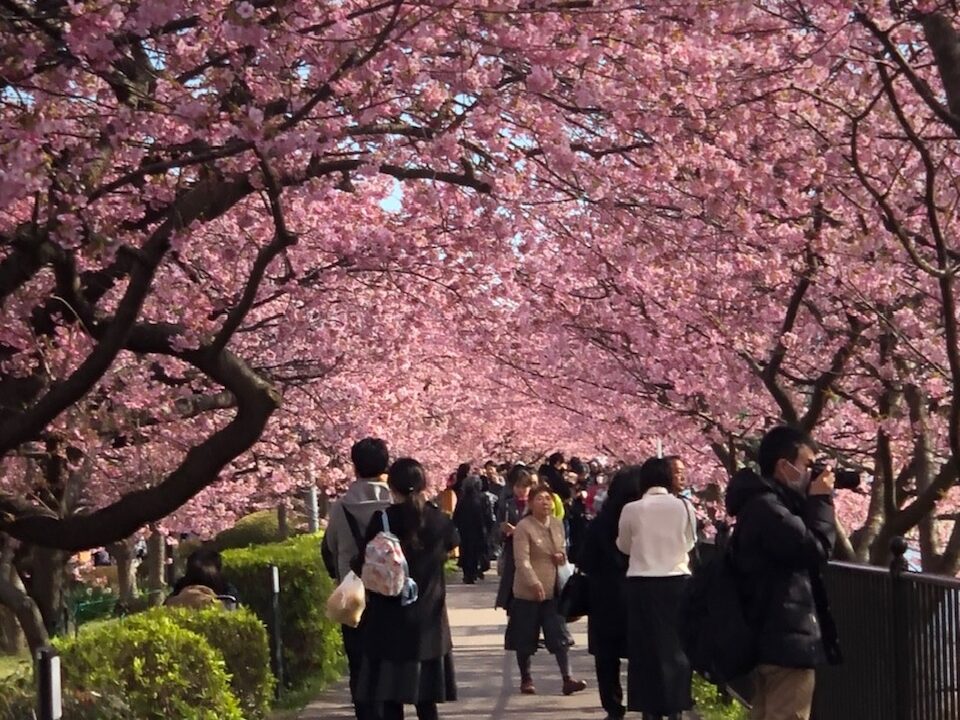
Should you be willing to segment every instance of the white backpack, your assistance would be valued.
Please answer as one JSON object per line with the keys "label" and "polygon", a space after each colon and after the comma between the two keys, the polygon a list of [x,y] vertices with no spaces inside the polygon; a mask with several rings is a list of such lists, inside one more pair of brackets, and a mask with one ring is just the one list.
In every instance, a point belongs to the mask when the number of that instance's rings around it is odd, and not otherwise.
{"label": "white backpack", "polygon": [[386,511],[381,511],[383,529],[366,545],[362,577],[363,585],[371,592],[390,597],[399,597],[402,605],[410,605],[418,599],[418,586],[409,574],[409,568],[398,537],[390,531],[389,523]]}

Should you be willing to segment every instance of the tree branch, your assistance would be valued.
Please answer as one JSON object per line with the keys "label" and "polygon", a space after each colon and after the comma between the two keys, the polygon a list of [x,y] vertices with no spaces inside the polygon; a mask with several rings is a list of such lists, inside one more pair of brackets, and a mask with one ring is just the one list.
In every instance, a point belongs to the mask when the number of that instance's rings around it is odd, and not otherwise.
{"label": "tree branch", "polygon": [[254,262],[241,297],[236,306],[231,310],[220,331],[209,347],[210,352],[217,353],[225,347],[253,305],[261,283],[269,266],[279,253],[296,243],[297,237],[287,229],[280,200],[282,190],[278,179],[266,158],[258,152],[268,196],[270,209],[273,217],[275,229],[274,236],[270,243],[260,249]]}

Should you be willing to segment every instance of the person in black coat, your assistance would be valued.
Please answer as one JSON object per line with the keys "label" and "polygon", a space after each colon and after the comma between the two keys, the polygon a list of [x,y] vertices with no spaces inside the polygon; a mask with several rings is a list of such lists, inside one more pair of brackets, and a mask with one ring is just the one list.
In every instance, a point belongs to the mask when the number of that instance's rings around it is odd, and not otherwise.
{"label": "person in black coat", "polygon": [[388,482],[397,502],[373,517],[367,531],[364,544],[353,568],[361,576],[366,545],[383,529],[383,511],[387,516],[391,532],[398,536],[409,567],[409,575],[418,584],[419,596],[411,605],[402,605],[399,597],[389,597],[370,592],[359,628],[362,635],[363,655],[358,692],[361,702],[383,706],[382,720],[403,720],[403,704],[415,705],[419,720],[434,720],[438,718],[437,703],[456,700],[457,695],[452,656],[452,641],[447,613],[444,565],[449,552],[459,544],[459,535],[451,520],[434,505],[425,501],[426,476],[421,463],[409,458],[400,458],[392,464],[388,473]]}
{"label": "person in black coat", "polygon": [[498,565],[500,580],[494,608],[502,608],[509,611],[512,598],[512,591],[515,574],[514,554],[512,536],[515,529],[527,511],[527,498],[534,481],[533,473],[525,466],[518,464],[509,471],[507,486],[511,489],[511,494],[500,506],[497,517],[500,535],[503,543]]}
{"label": "person in black coat", "polygon": [[726,496],[727,512],[738,520],[731,540],[734,563],[742,575],[741,591],[748,620],[753,624],[758,636],[753,717],[762,720],[777,717],[809,718],[814,690],[814,667],[841,661],[839,644],[829,607],[821,571],[830,556],[836,538],[836,522],[833,501],[833,473],[829,469],[812,479],[813,443],[799,430],[782,426],[771,429],[761,441],[758,457],[762,477],[747,469],[732,477]]}
{"label": "person in black coat", "polygon": [[566,464],[562,453],[557,452],[550,455],[546,463],[542,464],[539,470],[541,481],[548,485],[553,493],[557,495],[562,500],[565,505],[569,504],[573,496],[573,486],[564,479],[564,472],[566,469]]}
{"label": "person in black coat", "polygon": [[460,550],[459,565],[463,571],[463,580],[465,584],[472,584],[483,579],[484,573],[489,569],[490,543],[489,537],[493,531],[495,523],[494,511],[487,494],[483,491],[481,479],[476,476],[470,476],[463,481],[462,491],[456,508],[453,515],[453,521],[457,528],[460,538]]}
{"label": "person in black coat", "polygon": [[624,717],[626,710],[624,705],[620,671],[621,659],[628,658],[627,635],[627,611],[622,591],[628,563],[627,558],[616,546],[620,514],[625,505],[641,497],[639,467],[623,469],[614,477],[609,487],[607,499],[598,515],[587,527],[577,567],[588,577],[589,599],[588,624],[588,650],[594,657],[601,704],[607,715],[607,720],[617,720]]}

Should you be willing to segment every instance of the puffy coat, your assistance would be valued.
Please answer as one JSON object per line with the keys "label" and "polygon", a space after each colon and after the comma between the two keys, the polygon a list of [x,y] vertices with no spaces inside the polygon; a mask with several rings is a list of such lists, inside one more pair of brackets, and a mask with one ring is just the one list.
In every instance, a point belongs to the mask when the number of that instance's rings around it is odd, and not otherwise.
{"label": "puffy coat", "polygon": [[202,609],[222,604],[213,588],[203,585],[188,585],[175,595],[171,595],[165,600],[164,605],[168,607],[182,607],[194,609]]}
{"label": "puffy coat", "polygon": [[744,470],[735,475],[728,487],[726,498],[727,512],[738,519],[732,540],[732,551],[735,565],[742,575],[742,592],[747,616],[758,632],[758,663],[797,668],[811,668],[830,662],[840,662],[840,649],[822,578],[822,569],[831,554],[836,535],[833,499],[829,496],[803,496],[773,480],[760,477],[752,471]]}

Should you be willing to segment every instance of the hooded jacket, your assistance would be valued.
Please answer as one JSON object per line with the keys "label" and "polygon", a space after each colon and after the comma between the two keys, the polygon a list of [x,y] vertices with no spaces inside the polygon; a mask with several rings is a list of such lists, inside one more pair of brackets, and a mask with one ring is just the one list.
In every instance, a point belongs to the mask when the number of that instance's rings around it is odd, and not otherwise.
{"label": "hooded jacket", "polygon": [[726,512],[737,519],[731,547],[734,564],[741,575],[743,599],[748,620],[758,632],[758,663],[795,668],[811,668],[840,661],[840,651],[822,577],[822,570],[832,551],[836,535],[833,500],[831,496],[803,496],[773,480],[761,477],[750,470],[742,470],[732,478],[726,493]]}
{"label": "hooded jacket", "polygon": [[333,504],[323,542],[336,562],[337,580],[341,581],[350,571],[351,562],[359,549],[344,512],[345,508],[356,521],[359,534],[363,538],[374,514],[378,511],[385,509],[391,502],[391,494],[387,485],[379,480],[357,479],[350,486],[344,495]]}

